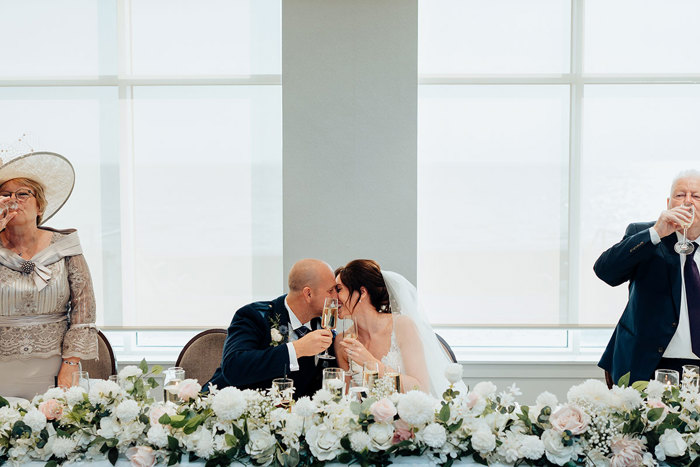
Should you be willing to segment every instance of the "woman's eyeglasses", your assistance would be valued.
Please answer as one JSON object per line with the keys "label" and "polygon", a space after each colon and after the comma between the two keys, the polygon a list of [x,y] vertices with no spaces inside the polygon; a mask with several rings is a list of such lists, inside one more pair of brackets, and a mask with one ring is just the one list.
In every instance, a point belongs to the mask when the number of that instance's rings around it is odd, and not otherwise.
{"label": "woman's eyeglasses", "polygon": [[25,189],[21,189],[14,192],[4,191],[0,193],[0,197],[10,197],[14,194],[15,197],[18,201],[23,202],[27,201],[31,196],[35,196],[31,190]]}

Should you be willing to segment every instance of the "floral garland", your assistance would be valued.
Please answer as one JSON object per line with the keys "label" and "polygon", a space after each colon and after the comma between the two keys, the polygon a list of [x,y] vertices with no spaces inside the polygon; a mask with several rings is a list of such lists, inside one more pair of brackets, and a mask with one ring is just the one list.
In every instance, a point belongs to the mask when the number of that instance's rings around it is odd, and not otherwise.
{"label": "floral garland", "polygon": [[[161,371],[158,366],[149,371],[144,360],[139,367],[125,367],[119,374],[120,384],[110,381],[95,381],[87,392],[83,388],[51,389],[29,402],[12,404],[0,397],[0,464],[45,461],[48,467],[70,462],[108,459],[113,465],[122,454],[136,466],[151,466],[160,461],[172,466],[184,458],[205,460],[207,466],[225,466],[237,461],[276,466],[321,465],[328,461],[386,466],[394,456],[425,455],[437,464],[450,465],[458,459],[470,458],[482,464],[652,466],[664,461],[667,465],[700,465],[700,395],[688,384],[671,387],[655,381],[616,386],[610,391],[601,381],[589,380],[570,389],[563,404],[548,392],[541,393],[534,406],[521,406],[514,401],[519,392],[515,385],[501,392],[490,382],[479,383],[467,394],[448,388],[441,401],[417,390],[402,394],[378,391],[361,401],[335,400],[329,391],[320,390],[311,398],[302,396],[289,410],[278,407],[274,395],[268,391],[241,390],[230,387],[204,394],[196,380],[184,380],[178,387],[179,404],[156,402],[149,397],[149,390],[159,386],[153,377]],[[446,371],[451,383],[461,380],[461,367],[456,364]]]}

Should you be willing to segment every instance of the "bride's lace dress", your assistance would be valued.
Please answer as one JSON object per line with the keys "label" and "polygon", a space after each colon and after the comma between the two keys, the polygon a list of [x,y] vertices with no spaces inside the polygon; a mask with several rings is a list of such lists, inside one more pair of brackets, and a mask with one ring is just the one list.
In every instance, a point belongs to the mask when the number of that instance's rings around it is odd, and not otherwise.
{"label": "bride's lace dress", "polygon": [[390,349],[385,356],[381,358],[381,361],[384,365],[394,369],[400,370],[403,366],[403,362],[401,352],[397,342],[396,334],[396,330],[395,319],[394,324],[392,328]]}

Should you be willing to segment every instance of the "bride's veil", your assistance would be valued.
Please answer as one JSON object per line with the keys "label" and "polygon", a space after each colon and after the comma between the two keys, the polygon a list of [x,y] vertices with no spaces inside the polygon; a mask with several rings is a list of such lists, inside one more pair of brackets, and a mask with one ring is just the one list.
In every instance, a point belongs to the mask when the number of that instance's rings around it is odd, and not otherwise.
{"label": "bride's veil", "polygon": [[418,300],[416,287],[400,274],[389,271],[381,271],[388,290],[392,312],[410,317],[416,325],[423,348],[427,368],[430,381],[431,394],[436,397],[441,398],[444,391],[450,385],[445,375],[445,368],[451,362],[443,350],[430,324],[426,314]]}

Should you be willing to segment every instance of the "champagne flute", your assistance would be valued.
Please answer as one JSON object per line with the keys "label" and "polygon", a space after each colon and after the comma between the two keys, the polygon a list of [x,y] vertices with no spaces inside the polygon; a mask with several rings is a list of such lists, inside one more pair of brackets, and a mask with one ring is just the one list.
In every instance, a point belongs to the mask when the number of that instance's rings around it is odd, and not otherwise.
{"label": "champagne flute", "polygon": [[72,387],[81,387],[89,392],[90,388],[89,375],[87,371],[78,371],[73,373],[72,378]]}
{"label": "champagne flute", "polygon": [[345,386],[345,372],[339,368],[325,368],[323,371],[322,387],[331,393],[332,397],[335,402],[339,402],[343,397]]}
{"label": "champagne flute", "polygon": [[385,371],[384,378],[387,378],[394,389],[394,392],[401,393],[401,382],[400,375],[401,373],[399,364],[396,369],[391,368],[387,368]]}
{"label": "champagne flute", "polygon": [[177,403],[179,400],[177,393],[179,383],[185,379],[185,370],[180,367],[171,367],[166,370],[163,385],[164,397],[164,401],[169,402]]}
{"label": "champagne flute", "polygon": [[272,384],[271,393],[275,406],[281,408],[290,410],[292,405],[294,388],[293,386],[294,382],[292,378],[277,378],[272,380]]}
{"label": "champagne flute", "polygon": [[374,361],[365,362],[363,366],[363,385],[369,390],[373,389],[379,377],[378,363]]}
{"label": "champagne flute", "polygon": [[674,370],[666,369],[657,369],[655,372],[655,380],[660,382],[667,386],[677,386],[679,382],[679,375],[678,371]]}
{"label": "champagne flute", "polygon": [[[324,329],[329,329],[333,330],[336,328],[338,319],[338,302],[337,298],[327,297],[324,302],[324,306],[321,319],[321,324]],[[329,354],[327,348],[323,354],[318,355],[319,358],[324,359],[335,359],[334,356]]]}
{"label": "champagne flute", "polygon": [[[345,320],[346,326],[343,332],[343,338],[349,338],[356,339],[358,338],[354,322],[347,318]],[[360,372],[354,371],[353,367],[354,363],[349,355],[347,355],[348,369],[346,373],[350,377],[354,376]]]}
{"label": "champagne flute", "polygon": [[674,249],[678,254],[685,255],[689,255],[694,251],[694,247],[692,243],[688,241],[687,236],[687,231],[690,226],[694,222],[695,210],[694,205],[689,203],[683,203],[682,207],[689,209],[690,213],[690,220],[681,224],[683,228],[683,238],[674,245]]}

